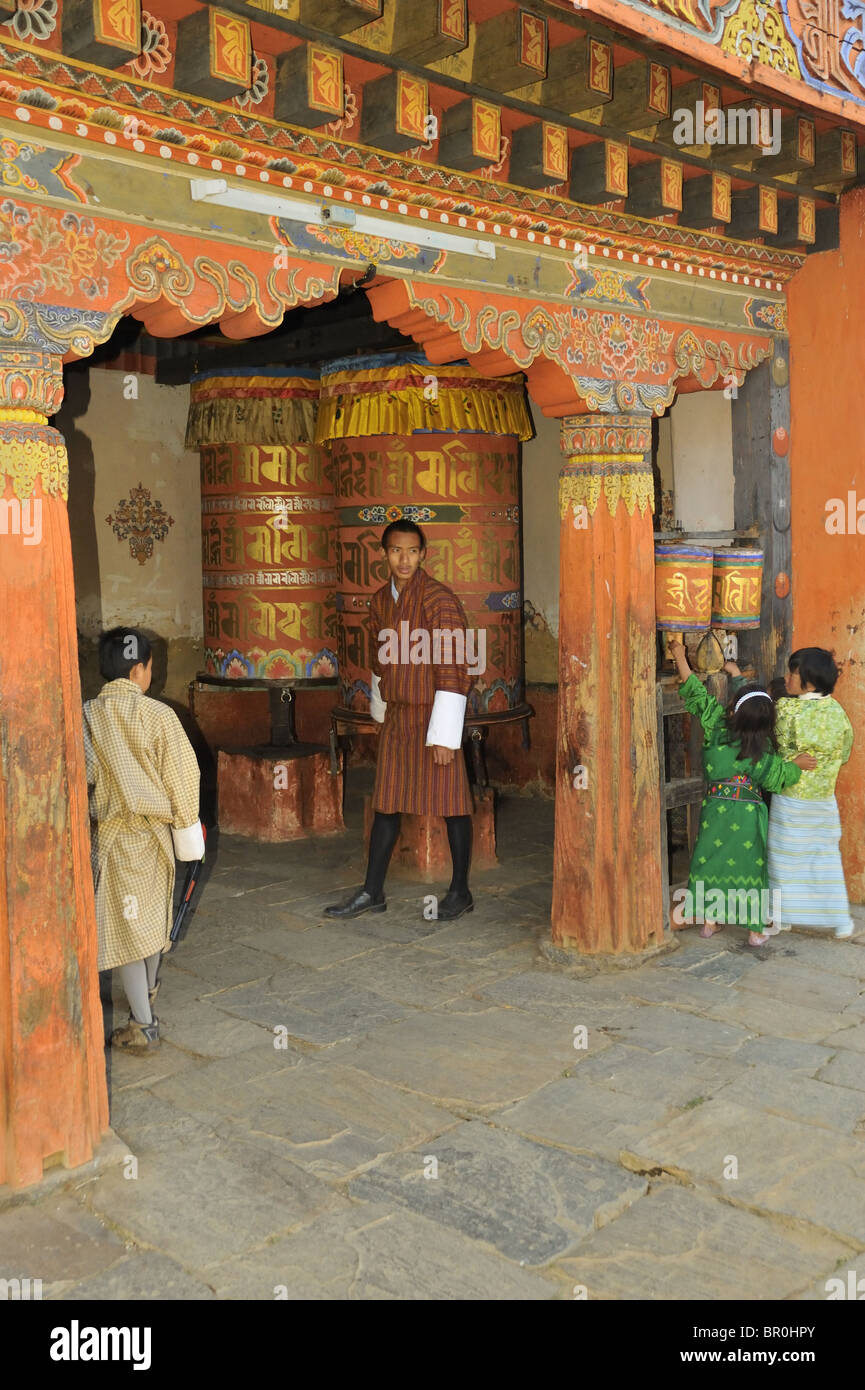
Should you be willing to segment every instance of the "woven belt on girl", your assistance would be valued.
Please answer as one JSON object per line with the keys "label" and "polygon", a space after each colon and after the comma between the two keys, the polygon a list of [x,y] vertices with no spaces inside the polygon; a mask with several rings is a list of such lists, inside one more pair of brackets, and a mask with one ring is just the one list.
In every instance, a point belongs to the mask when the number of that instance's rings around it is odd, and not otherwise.
{"label": "woven belt on girl", "polygon": [[738,801],[747,801],[762,805],[763,798],[749,777],[745,775],[740,775],[732,778],[710,784],[707,793],[709,797]]}

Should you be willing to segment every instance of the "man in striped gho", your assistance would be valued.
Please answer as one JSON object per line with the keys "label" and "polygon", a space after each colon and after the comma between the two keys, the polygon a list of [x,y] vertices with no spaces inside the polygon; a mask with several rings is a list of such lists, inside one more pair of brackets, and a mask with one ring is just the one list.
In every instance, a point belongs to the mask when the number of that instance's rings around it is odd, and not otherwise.
{"label": "man in striped gho", "polygon": [[450,921],[473,909],[473,901],[468,887],[472,802],[461,745],[466,701],[473,679],[465,661],[466,618],[459,600],[449,588],[428,576],[422,567],[427,545],[422,531],[413,521],[399,520],[386,527],[381,541],[390,573],[389,581],[373,595],[370,607],[370,631],[373,660],[370,709],[374,719],[382,723],[372,804],[374,812],[365,885],[342,903],[325,909],[327,917],[352,918],[368,911],[385,912],[384,879],[399,832],[401,813],[444,816],[452,858],[452,878],[449,890],[438,905],[437,919]]}

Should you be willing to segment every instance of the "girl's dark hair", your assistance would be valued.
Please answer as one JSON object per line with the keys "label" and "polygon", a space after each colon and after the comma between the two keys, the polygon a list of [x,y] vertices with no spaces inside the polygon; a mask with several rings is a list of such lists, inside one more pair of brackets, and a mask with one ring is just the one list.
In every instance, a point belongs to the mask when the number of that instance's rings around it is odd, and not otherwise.
{"label": "girl's dark hair", "polygon": [[791,673],[798,672],[803,685],[808,684],[813,685],[815,690],[821,694],[831,694],[839,677],[839,671],[830,651],[819,648],[804,648],[798,650],[791,655],[788,663]]}
{"label": "girl's dark hair", "polygon": [[100,635],[98,652],[100,672],[106,681],[127,677],[134,666],[140,663],[146,665],[151,658],[152,650],[150,641],[141,631],[130,627],[118,627]]}
{"label": "girl's dark hair", "polygon": [[383,550],[387,550],[391,536],[395,533],[408,533],[416,535],[419,541],[420,548],[426,549],[426,540],[423,532],[417,524],[410,520],[398,520],[390,523],[385,529],[381,538],[381,546]]}
{"label": "girl's dark hair", "polygon": [[[757,762],[768,751],[777,751],[775,736],[775,704],[765,689],[756,683],[751,683],[739,689],[727,708],[727,731],[729,744],[739,743],[741,759]],[[740,703],[747,694],[760,694],[762,699],[750,699]]]}

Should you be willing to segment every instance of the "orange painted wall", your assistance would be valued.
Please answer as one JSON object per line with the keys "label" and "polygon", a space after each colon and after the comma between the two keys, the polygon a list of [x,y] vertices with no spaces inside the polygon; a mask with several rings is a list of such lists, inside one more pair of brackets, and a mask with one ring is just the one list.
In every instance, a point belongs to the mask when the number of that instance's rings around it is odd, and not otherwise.
{"label": "orange painted wall", "polygon": [[842,674],[835,692],[855,726],[854,754],[839,776],[837,791],[843,827],[842,849],[851,901],[865,902],[865,534],[832,535],[826,532],[827,501],[855,492],[858,501],[865,497],[865,188],[858,188],[842,199],[840,250],[810,256],[789,290],[791,362],[791,436],[794,647],[817,645],[833,650]]}

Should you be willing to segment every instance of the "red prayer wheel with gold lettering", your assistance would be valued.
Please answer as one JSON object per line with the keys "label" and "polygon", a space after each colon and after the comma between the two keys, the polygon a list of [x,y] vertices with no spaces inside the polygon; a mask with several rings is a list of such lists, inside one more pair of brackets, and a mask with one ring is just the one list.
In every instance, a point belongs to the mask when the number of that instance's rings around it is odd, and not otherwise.
{"label": "red prayer wheel with gold lettering", "polygon": [[331,442],[338,513],[338,567],[339,654],[343,706],[367,711],[372,653],[367,626],[369,599],[389,576],[379,539],[389,522],[404,519],[416,522],[427,536],[426,572],[450,587],[461,600],[475,644],[477,675],[468,700],[468,711],[478,715],[503,713],[520,707],[523,697],[523,649],[519,507],[519,442],[533,435],[521,377],[485,378],[466,365],[431,366],[419,353],[342,359],[322,368],[317,439]]}
{"label": "red prayer wheel with gold lettering", "polygon": [[729,547],[714,550],[712,606],[712,625],[733,631],[759,628],[760,619],[763,564],[764,558],[762,549],[755,547]]}
{"label": "red prayer wheel with gold lettering", "polygon": [[256,369],[206,372],[193,378],[186,444],[200,449],[204,602],[205,673],[225,679],[285,681],[334,678],[337,672],[335,599],[336,565],[336,522],[329,455],[313,441],[319,388],[317,369]]}
{"label": "red prayer wheel with gold lettering", "polygon": [[711,548],[688,546],[680,544],[658,542],[655,547],[656,626],[659,630],[677,632],[705,630],[711,626],[713,552]]}

